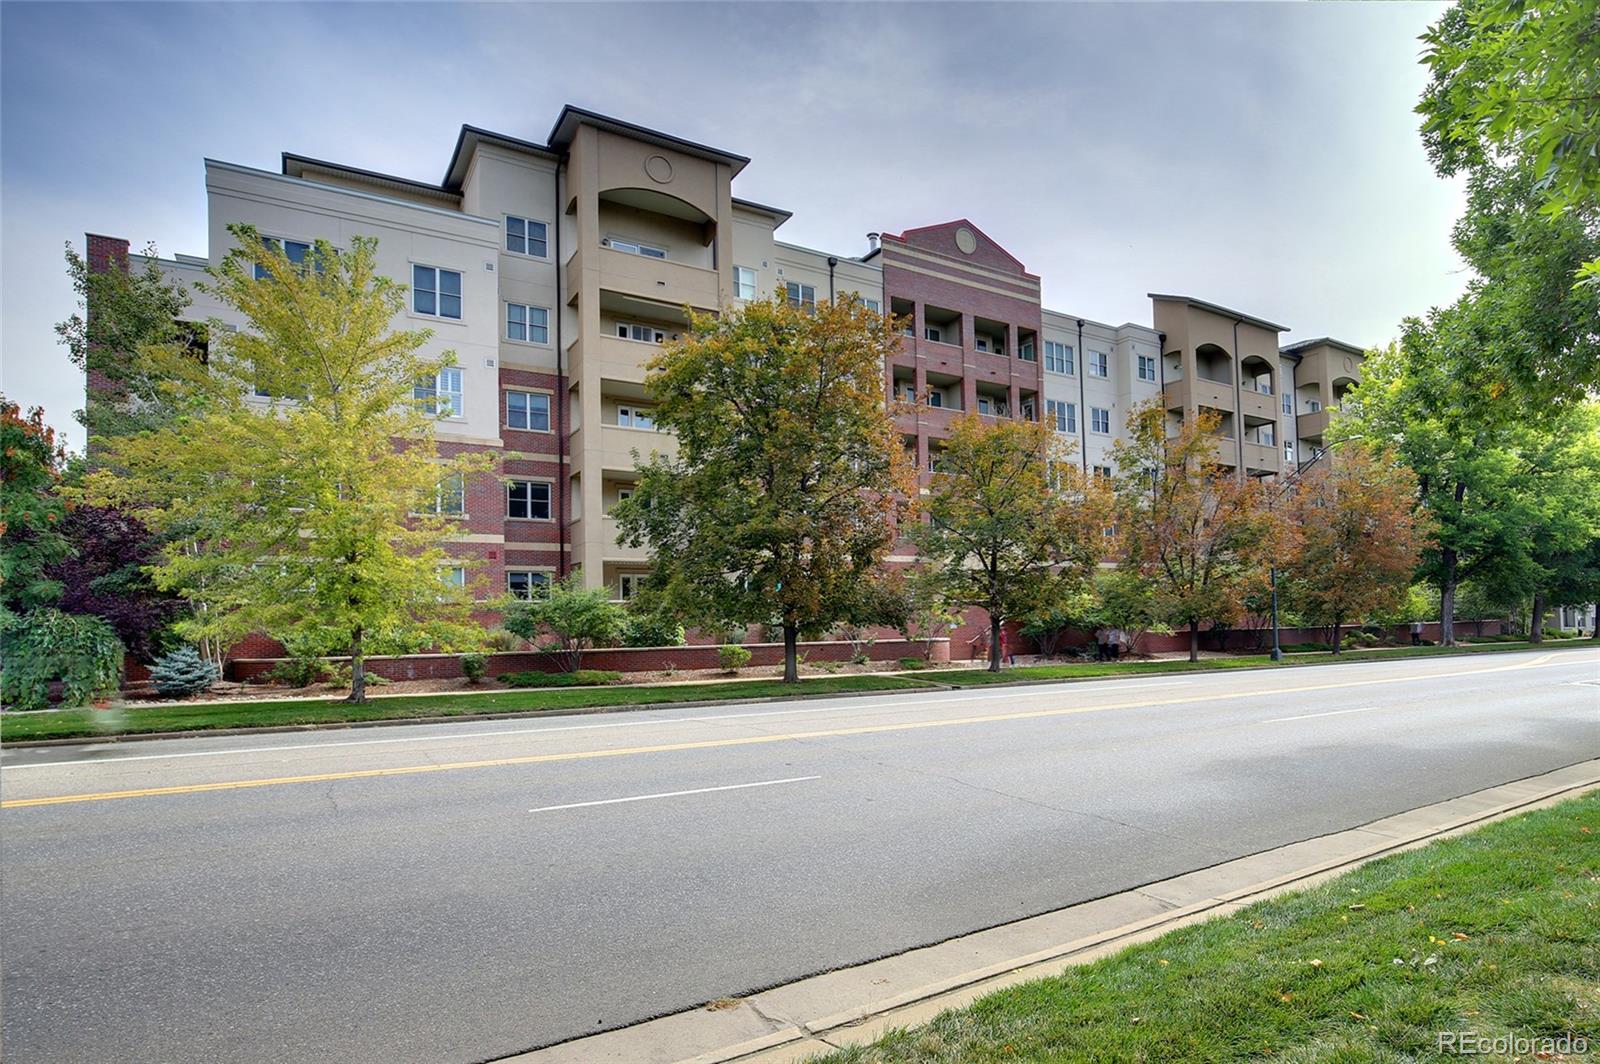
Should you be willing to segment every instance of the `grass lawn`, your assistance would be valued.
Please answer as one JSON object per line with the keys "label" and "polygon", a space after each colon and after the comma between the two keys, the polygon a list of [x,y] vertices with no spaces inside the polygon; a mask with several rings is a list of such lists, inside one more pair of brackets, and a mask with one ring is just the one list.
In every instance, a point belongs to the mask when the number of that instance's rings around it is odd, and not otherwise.
{"label": "grass lawn", "polygon": [[1235,1061],[1378,1062],[1456,1059],[1438,1048],[1439,1031],[1467,1031],[1483,1037],[1586,1038],[1590,1051],[1546,1057],[1530,1052],[1484,1057],[1495,1060],[1593,1060],[1600,1045],[1600,796],[1590,795],[1367,865],[1310,891],[1263,902],[1234,914],[1180,930],[1054,977],[999,991],[917,1028],[893,1032],[876,1042],[815,1059],[832,1064],[967,1064],[992,1061],[1221,1062]]}
{"label": "grass lawn", "polygon": [[[941,683],[969,686],[1025,680],[1061,680],[1232,669],[1275,667],[1267,653],[1222,658],[1209,658],[1196,662],[1169,660],[1139,662],[1062,664],[1009,667],[996,674],[981,670],[940,670],[921,673],[921,677]],[[1474,644],[1455,647],[1403,647],[1380,650],[1347,651],[1337,655],[1326,652],[1287,655],[1279,666],[1316,665],[1420,657],[1476,654],[1535,649],[1548,650],[1594,648],[1600,645],[1591,640],[1546,641],[1538,646],[1524,642]]]}
{"label": "grass lawn", "polygon": [[795,685],[771,679],[721,683],[562,689],[499,690],[455,695],[380,698],[358,706],[330,701],[211,702],[118,710],[87,709],[6,714],[0,717],[0,741],[14,742],[30,740],[201,729],[351,722],[398,718],[433,718],[475,713],[513,712],[674,703],[707,700],[731,700],[858,691],[926,689],[928,684],[898,676],[858,675],[806,679]]}

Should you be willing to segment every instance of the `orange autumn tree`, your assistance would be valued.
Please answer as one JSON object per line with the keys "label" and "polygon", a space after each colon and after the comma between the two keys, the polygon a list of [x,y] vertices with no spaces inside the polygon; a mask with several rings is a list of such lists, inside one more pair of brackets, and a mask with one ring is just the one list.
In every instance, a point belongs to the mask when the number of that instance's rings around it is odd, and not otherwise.
{"label": "orange autumn tree", "polygon": [[1239,479],[1235,471],[1216,464],[1216,446],[1220,417],[1203,409],[1169,437],[1162,403],[1153,401],[1137,406],[1129,416],[1127,439],[1118,439],[1113,452],[1120,475],[1116,487],[1116,520],[1119,563],[1151,581],[1160,614],[1174,625],[1189,629],[1189,660],[1197,661],[1201,624],[1233,622],[1241,613],[1245,599],[1265,587],[1270,566],[1292,537],[1281,507],[1275,508],[1274,488],[1253,478]]}
{"label": "orange autumn tree", "polygon": [[1396,609],[1404,601],[1427,534],[1425,519],[1417,513],[1418,484],[1415,474],[1392,455],[1353,441],[1340,446],[1305,473],[1288,494],[1286,505],[1296,533],[1296,546],[1286,568],[1288,596],[1308,622],[1331,627],[1333,653],[1340,653],[1340,628],[1346,621],[1363,620],[1377,612]]}

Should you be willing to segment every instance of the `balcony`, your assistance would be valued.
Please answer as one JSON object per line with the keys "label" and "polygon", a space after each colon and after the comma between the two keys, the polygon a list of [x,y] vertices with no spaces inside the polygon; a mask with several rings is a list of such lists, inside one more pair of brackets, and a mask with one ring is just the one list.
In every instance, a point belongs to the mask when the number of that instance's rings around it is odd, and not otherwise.
{"label": "balcony", "polygon": [[1299,414],[1296,419],[1297,435],[1302,438],[1310,438],[1321,439],[1325,434],[1329,425],[1332,412],[1325,408],[1317,411]]}
{"label": "balcony", "polygon": [[1281,453],[1277,446],[1246,441],[1244,445],[1245,466],[1247,470],[1277,472],[1281,464]]}
{"label": "balcony", "polygon": [[1231,384],[1200,377],[1193,377],[1168,382],[1165,388],[1166,401],[1168,409],[1187,409],[1193,407],[1205,407],[1230,413],[1235,410],[1233,391]]}
{"label": "balcony", "polygon": [[605,247],[578,248],[567,262],[566,298],[570,301],[581,288],[586,270],[597,270],[599,288],[674,306],[688,305],[714,311],[719,305],[720,278],[717,271],[702,267],[618,251]]}
{"label": "balcony", "polygon": [[1249,387],[1243,387],[1240,392],[1241,412],[1247,419],[1257,421],[1276,421],[1281,410],[1281,400],[1271,393],[1261,392]]}
{"label": "balcony", "polygon": [[632,547],[619,544],[616,539],[620,530],[618,523],[611,516],[604,516],[601,521],[602,535],[606,545],[602,556],[602,560],[630,563],[643,563],[648,564],[651,560],[651,552],[646,546]]}

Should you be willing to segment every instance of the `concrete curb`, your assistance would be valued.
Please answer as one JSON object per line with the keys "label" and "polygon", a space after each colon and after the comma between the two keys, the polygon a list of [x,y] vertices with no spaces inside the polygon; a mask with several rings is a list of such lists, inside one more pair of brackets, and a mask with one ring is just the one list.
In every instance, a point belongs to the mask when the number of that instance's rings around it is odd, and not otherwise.
{"label": "concrete curb", "polygon": [[1173,929],[1224,914],[1286,891],[1307,888],[1381,856],[1414,848],[1526,810],[1600,788],[1600,760],[1592,760],[1386,817],[1363,825],[1254,854],[1108,896],[848,968],[831,971],[754,993],[719,1008],[701,1007],[525,1053],[496,1058],[521,1064],[729,1064],[790,1064],[816,1054],[870,1041],[893,1028],[915,1025],[1002,987],[1054,974]]}
{"label": "concrete curb", "polygon": [[[734,697],[685,701],[609,705],[540,710],[491,712],[288,725],[218,728],[5,742],[3,749],[108,744],[202,737],[277,734],[482,721],[511,720],[594,715],[634,711],[658,711],[719,706],[865,697],[877,695],[915,693],[915,688],[887,688],[871,690],[825,692],[753,697]],[[965,689],[956,685],[917,679],[929,691],[951,691]]]}
{"label": "concrete curb", "polygon": [[[4,749],[102,744],[216,736],[299,733],[330,730],[497,720],[512,720],[622,712],[711,707],[736,703],[755,704],[906,693],[913,689],[886,689],[741,698],[735,697],[678,702],[642,703],[560,709],[477,713],[424,717],[401,717],[364,721],[331,722],[293,725],[201,729],[4,742]],[[931,690],[968,691],[1116,681],[1141,678],[1136,672],[1123,676],[1070,677],[1009,680],[983,684],[952,684],[906,672],[887,674],[926,685]],[[1332,660],[1328,660],[1223,669],[1201,669],[1172,672],[1151,671],[1150,675],[1182,676],[1215,673],[1253,673],[1295,667],[1372,664],[1376,659],[1349,661]],[[1397,659],[1402,660],[1486,656],[1509,651],[1464,651]],[[1596,649],[1591,640],[1568,640],[1571,649]],[[1521,651],[1542,650],[1546,645],[1513,648]],[[436,692],[432,696],[457,696],[457,692]]]}

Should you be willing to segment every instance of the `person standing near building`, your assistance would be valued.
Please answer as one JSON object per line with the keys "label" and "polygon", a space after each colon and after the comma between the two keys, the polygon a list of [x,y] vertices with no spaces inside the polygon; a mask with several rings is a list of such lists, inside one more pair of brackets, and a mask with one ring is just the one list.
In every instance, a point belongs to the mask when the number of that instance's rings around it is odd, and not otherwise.
{"label": "person standing near building", "polygon": [[1424,626],[1420,620],[1415,620],[1410,623],[1410,630],[1411,644],[1414,646],[1421,646],[1422,634]]}

